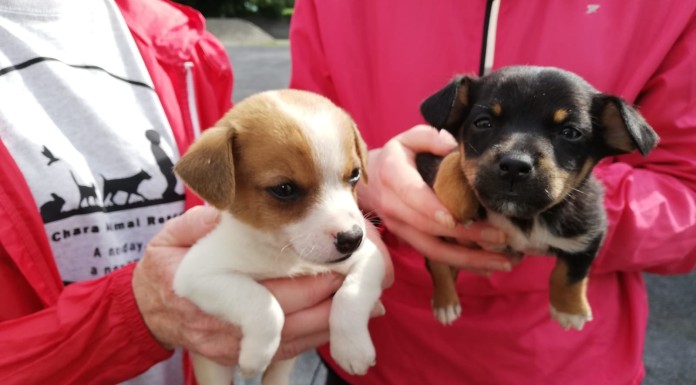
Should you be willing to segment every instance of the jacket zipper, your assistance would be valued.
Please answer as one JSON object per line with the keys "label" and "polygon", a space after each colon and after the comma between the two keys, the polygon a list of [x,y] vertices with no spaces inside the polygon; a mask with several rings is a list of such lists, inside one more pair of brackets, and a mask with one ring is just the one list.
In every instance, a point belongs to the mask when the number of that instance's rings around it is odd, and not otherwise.
{"label": "jacket zipper", "polygon": [[501,0],[487,0],[486,11],[485,15],[483,37],[482,41],[480,62],[479,71],[479,76],[484,76],[491,72],[494,63],[496,36],[499,13],[500,3]]}
{"label": "jacket zipper", "polygon": [[195,139],[199,137],[201,133],[200,123],[197,108],[196,98],[193,75],[193,69],[194,63],[189,61],[184,63],[186,86],[186,95],[189,112],[189,117],[193,133],[193,138]]}

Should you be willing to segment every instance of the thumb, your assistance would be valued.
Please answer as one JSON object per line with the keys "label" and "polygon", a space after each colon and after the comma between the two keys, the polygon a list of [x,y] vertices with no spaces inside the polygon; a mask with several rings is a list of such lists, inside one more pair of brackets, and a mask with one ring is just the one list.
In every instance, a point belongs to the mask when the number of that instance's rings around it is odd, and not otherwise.
{"label": "thumb", "polygon": [[154,246],[183,247],[187,247],[192,245],[198,240],[210,232],[216,226],[219,221],[220,213],[217,209],[209,206],[195,206],[183,214],[166,222],[161,231],[151,240],[150,244]]}
{"label": "thumb", "polygon": [[305,276],[267,280],[262,282],[276,298],[286,314],[291,314],[297,311],[311,307],[316,305],[328,298],[339,289],[343,281],[344,277],[337,274],[331,273],[312,276]]}
{"label": "thumb", "polygon": [[414,153],[426,152],[438,155],[444,155],[450,152],[456,147],[457,143],[450,133],[444,130],[438,130],[433,127],[425,125],[418,125],[407,131],[400,134],[397,138],[402,145]]}

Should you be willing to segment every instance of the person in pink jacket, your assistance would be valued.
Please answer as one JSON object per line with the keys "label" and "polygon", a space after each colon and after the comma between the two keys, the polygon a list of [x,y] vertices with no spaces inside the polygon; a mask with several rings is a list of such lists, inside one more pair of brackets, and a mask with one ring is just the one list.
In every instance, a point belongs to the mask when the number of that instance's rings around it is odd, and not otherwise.
{"label": "person in pink jacket", "polygon": [[[219,213],[210,207],[189,208],[201,201],[177,183],[170,167],[202,130],[212,126],[231,106],[232,72],[226,50],[205,28],[204,18],[194,9],[163,0],[8,0],[0,2],[0,229],[0,384],[165,384],[194,383],[189,366],[173,349],[180,346],[231,366],[236,363],[241,331],[236,327],[206,315],[189,302],[175,296],[171,288],[172,275],[188,247],[214,227]],[[327,341],[330,298],[343,281],[340,276],[327,275],[265,282],[288,315],[279,357],[288,357]]]}
{"label": "person in pink jacket", "polygon": [[[364,211],[378,216],[385,226],[383,237],[391,252],[397,281],[382,297],[387,315],[370,323],[377,353],[377,364],[364,376],[348,376],[333,363],[325,346],[320,351],[331,370],[328,383],[373,384],[491,384],[638,385],[645,375],[642,359],[648,311],[647,297],[642,273],[675,274],[690,272],[696,264],[696,27],[696,3],[680,1],[563,1],[543,0],[435,1],[404,0],[396,3],[367,0],[341,1],[297,0],[291,27],[292,87],[319,92],[345,108],[354,117],[369,146],[369,184],[360,186],[359,197]],[[441,242],[439,236],[499,243],[501,234],[483,224],[451,231],[437,221],[445,210],[414,169],[414,153],[427,151],[443,155],[454,147],[453,140],[424,125],[418,105],[458,74],[481,74],[510,65],[520,64],[560,67],[579,74],[600,91],[620,96],[637,107],[662,138],[658,146],[646,159],[637,154],[613,157],[597,166],[594,172],[605,188],[605,204],[610,224],[606,241],[591,270],[588,293],[595,317],[582,331],[565,331],[548,316],[548,276],[554,262],[552,258],[529,256],[513,267],[504,257]],[[458,284],[463,314],[451,327],[438,324],[429,308],[432,285],[422,257],[423,253],[471,272],[460,272]]]}

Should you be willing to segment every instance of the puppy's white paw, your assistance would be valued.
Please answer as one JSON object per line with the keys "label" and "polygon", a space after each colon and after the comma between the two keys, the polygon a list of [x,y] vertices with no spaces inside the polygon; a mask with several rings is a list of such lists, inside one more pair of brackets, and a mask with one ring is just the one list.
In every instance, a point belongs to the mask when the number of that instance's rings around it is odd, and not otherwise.
{"label": "puppy's white paw", "polygon": [[582,330],[586,322],[592,321],[593,317],[590,309],[586,314],[572,314],[559,311],[551,304],[550,309],[551,317],[559,323],[565,330],[569,330],[571,328],[578,331]]}
{"label": "puppy's white paw", "polygon": [[330,338],[331,344],[331,354],[335,361],[348,373],[352,375],[362,375],[366,374],[369,368],[375,365],[376,361],[376,355],[375,350],[368,333],[359,333],[358,335],[346,333],[332,333]]}
{"label": "puppy's white paw", "polygon": [[264,372],[269,365],[278,348],[279,342],[279,337],[277,340],[262,344],[246,344],[242,343],[238,362],[239,366],[239,371],[242,376],[246,378],[252,378]]}
{"label": "puppy's white paw", "polygon": [[435,317],[438,321],[444,325],[451,325],[455,321],[461,316],[462,309],[460,304],[454,304],[443,307],[433,307],[433,312]]}

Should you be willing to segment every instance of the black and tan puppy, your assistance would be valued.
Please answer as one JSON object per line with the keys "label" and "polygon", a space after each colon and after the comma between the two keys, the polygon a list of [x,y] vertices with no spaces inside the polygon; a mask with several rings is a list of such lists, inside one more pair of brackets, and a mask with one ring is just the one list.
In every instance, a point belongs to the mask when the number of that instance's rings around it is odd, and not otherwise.
{"label": "black and tan puppy", "polygon": [[[458,77],[423,102],[420,109],[424,117],[432,126],[451,132],[459,143],[458,150],[441,159],[425,154],[418,154],[417,165],[425,180],[432,185],[438,197],[460,223],[486,218],[507,234],[509,250],[513,252],[554,255],[558,260],[550,278],[550,314],[562,327],[580,330],[593,317],[586,295],[589,268],[602,243],[607,226],[601,186],[591,173],[595,164],[604,157],[631,152],[637,148],[644,156],[658,143],[658,136],[635,109],[618,97],[602,94],[577,75],[557,68],[518,66],[502,69],[480,78]],[[453,322],[462,313],[455,287],[457,269],[428,260],[435,287],[433,305],[436,318],[446,324]]]}

